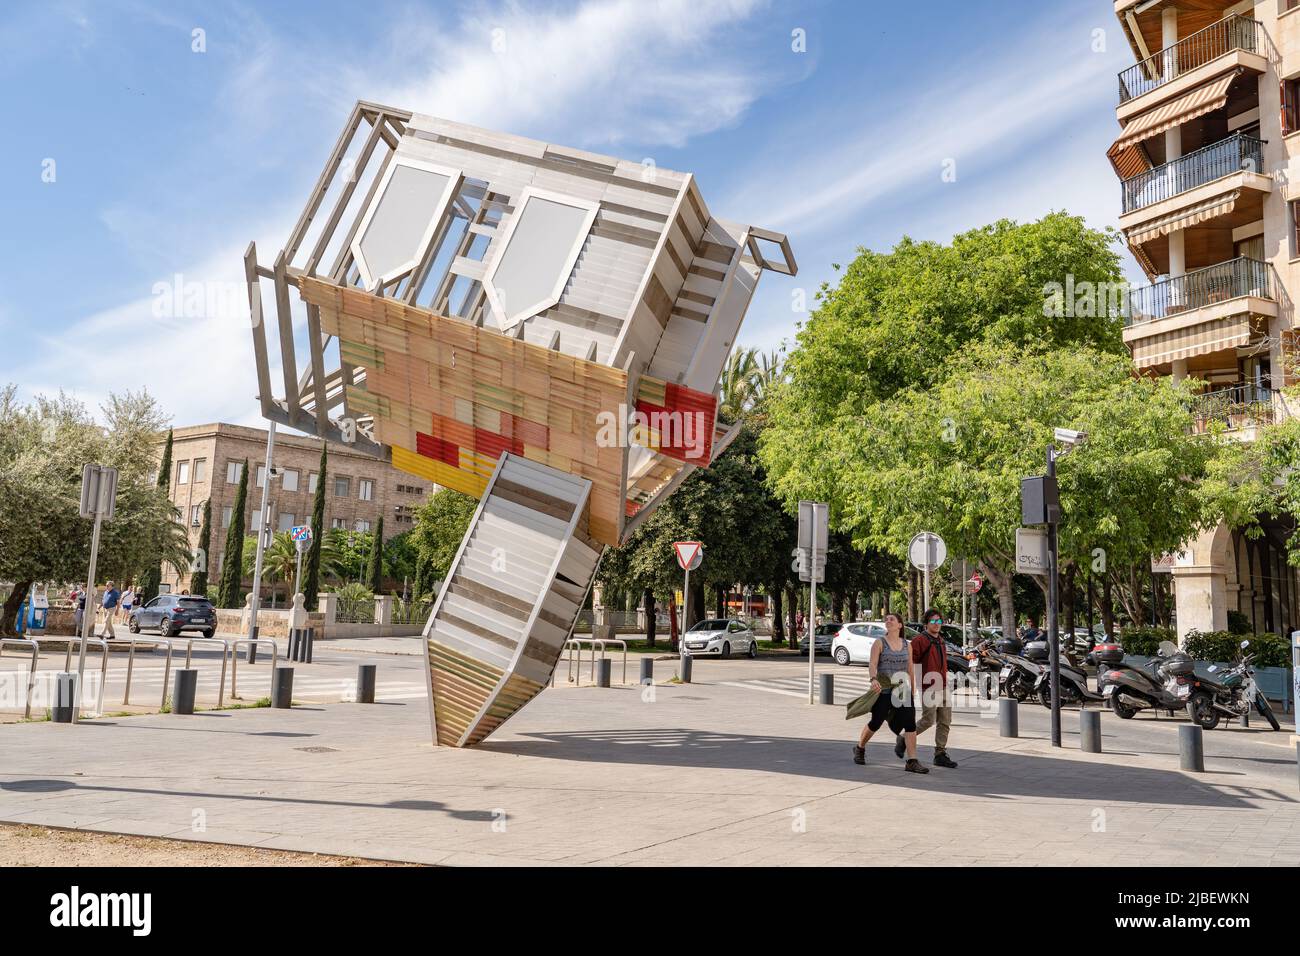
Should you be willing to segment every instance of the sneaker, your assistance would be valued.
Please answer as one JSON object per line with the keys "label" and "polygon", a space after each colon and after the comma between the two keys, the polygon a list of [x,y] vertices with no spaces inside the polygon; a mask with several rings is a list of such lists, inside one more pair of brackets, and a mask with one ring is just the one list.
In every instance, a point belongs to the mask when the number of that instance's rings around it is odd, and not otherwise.
{"label": "sneaker", "polygon": [[865,749],[859,746],[855,745],[853,747],[853,760],[855,764],[864,765],[865,763]]}
{"label": "sneaker", "polygon": [[925,774],[929,773],[929,769],[920,763],[918,759],[914,758],[909,758],[905,763],[904,767],[905,771],[914,773]]}
{"label": "sneaker", "polygon": [[944,750],[935,754],[934,765],[937,766],[952,769],[957,768],[958,764],[949,757]]}
{"label": "sneaker", "polygon": [[898,735],[894,748],[894,752],[897,758],[903,759],[906,751],[906,744],[904,738]]}

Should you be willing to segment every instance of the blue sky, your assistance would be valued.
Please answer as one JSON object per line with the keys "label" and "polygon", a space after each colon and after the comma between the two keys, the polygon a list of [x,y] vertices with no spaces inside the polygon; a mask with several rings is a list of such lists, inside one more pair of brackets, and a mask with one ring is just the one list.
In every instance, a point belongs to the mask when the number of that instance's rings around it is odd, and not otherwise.
{"label": "blue sky", "polygon": [[[153,288],[177,275],[207,283],[237,282],[249,240],[270,251],[281,247],[354,101],[360,98],[695,173],[713,214],[789,233],[801,272],[795,279],[765,274],[740,341],[769,349],[794,336],[793,291],[811,293],[861,246],[887,250],[903,235],[938,240],[1004,216],[1024,220],[1063,208],[1098,226],[1115,224],[1119,189],[1104,152],[1115,135],[1116,72],[1133,62],[1109,0],[982,0],[761,2],[757,0],[579,0],[575,2],[176,2],[12,0],[0,6],[0,99],[9,118],[0,153],[0,220],[6,228],[0,267],[0,382],[16,382],[23,397],[64,389],[95,407],[109,391],[148,387],[178,425],[217,420],[257,422],[246,306],[183,319],[155,318]],[[806,39],[806,53],[792,50],[797,29]],[[204,52],[193,51],[195,30],[203,30]]]}

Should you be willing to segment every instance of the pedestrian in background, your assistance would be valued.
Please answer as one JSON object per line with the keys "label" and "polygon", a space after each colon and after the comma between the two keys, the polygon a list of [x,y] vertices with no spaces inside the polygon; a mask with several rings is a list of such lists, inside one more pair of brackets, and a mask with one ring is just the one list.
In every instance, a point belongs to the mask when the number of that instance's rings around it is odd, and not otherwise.
{"label": "pedestrian in background", "polygon": [[103,599],[102,606],[104,613],[104,631],[103,638],[110,640],[115,639],[115,632],[113,626],[113,616],[119,604],[121,593],[116,587],[113,581],[109,581]]}
{"label": "pedestrian in background", "polygon": [[135,601],[135,594],[133,584],[128,583],[126,589],[121,593],[120,603],[121,615],[120,620],[124,621],[128,620]]}
{"label": "pedestrian in background", "polygon": [[75,635],[80,636],[82,632],[86,602],[86,595],[81,589],[74,588],[70,595],[70,599],[74,609],[74,619]]}

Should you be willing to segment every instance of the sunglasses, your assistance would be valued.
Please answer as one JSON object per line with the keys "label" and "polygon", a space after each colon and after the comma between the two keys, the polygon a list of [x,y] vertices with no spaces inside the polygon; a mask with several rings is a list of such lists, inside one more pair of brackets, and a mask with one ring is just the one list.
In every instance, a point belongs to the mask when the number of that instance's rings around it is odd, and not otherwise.
{"label": "sunglasses", "polygon": [[943,620],[940,618],[936,617],[928,620],[927,623],[930,624],[942,624]]}

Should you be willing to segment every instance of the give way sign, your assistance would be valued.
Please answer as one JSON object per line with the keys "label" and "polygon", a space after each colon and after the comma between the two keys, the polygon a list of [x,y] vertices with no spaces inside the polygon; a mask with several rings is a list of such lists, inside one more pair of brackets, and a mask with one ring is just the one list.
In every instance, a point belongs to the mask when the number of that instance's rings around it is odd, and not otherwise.
{"label": "give way sign", "polygon": [[673,545],[679,565],[682,569],[688,571],[697,569],[702,562],[702,543],[697,541],[688,541],[684,542],[677,542]]}

